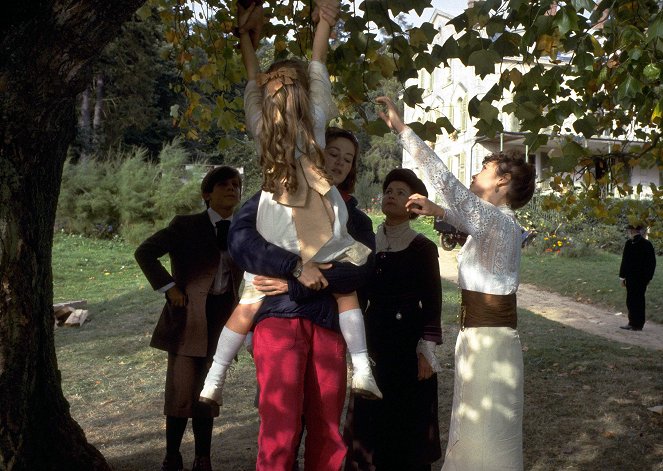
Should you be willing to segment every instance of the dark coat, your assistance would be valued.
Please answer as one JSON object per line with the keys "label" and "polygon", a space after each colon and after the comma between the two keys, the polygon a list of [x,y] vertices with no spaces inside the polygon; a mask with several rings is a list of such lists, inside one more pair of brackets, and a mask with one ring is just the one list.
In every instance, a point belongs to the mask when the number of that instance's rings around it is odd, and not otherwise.
{"label": "dark coat", "polygon": [[260,196],[259,192],[246,202],[234,217],[229,236],[229,249],[233,259],[243,269],[251,273],[287,279],[290,291],[284,295],[266,296],[255,318],[256,323],[267,317],[305,317],[321,327],[338,330],[337,302],[331,293],[351,293],[364,284],[372,270],[370,263],[358,267],[350,263],[332,262],[332,268],[323,271],[329,285],[325,290],[317,291],[308,290],[291,275],[300,257],[266,241],[256,229],[257,212]]}
{"label": "dark coat", "polygon": [[[142,243],[135,252],[135,258],[152,287],[156,290],[174,282],[187,297],[187,305],[183,307],[175,307],[166,302],[152,337],[150,345],[155,348],[182,355],[198,357],[206,357],[217,345],[208,345],[216,335],[209,335],[208,330],[220,331],[230,313],[222,313],[208,324],[206,309],[207,297],[217,272],[221,253],[217,247],[214,228],[211,223],[207,211],[193,215],[176,216],[167,227],[157,232]],[[239,286],[242,280],[242,271],[232,262],[231,269],[232,292],[234,299],[233,305],[237,303]],[[171,273],[166,269],[158,259],[168,253],[171,261]]]}
{"label": "dark coat", "polygon": [[625,243],[619,274],[619,277],[625,279],[628,285],[629,282],[647,285],[653,277],[656,266],[656,258],[654,248],[650,241],[639,235],[637,235]]}

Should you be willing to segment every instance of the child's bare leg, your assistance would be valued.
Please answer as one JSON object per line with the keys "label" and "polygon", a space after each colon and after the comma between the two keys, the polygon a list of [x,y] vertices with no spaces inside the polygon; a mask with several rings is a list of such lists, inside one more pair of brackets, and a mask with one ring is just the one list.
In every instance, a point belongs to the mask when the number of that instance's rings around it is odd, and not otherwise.
{"label": "child's bare leg", "polygon": [[381,399],[382,395],[376,383],[372,373],[368,354],[363,316],[359,304],[356,292],[348,294],[334,294],[338,304],[340,329],[350,353],[353,368],[352,381],[352,390],[359,395],[371,399]]}
{"label": "child's bare leg", "polygon": [[220,405],[222,404],[222,391],[228,369],[243,344],[247,334],[250,330],[256,313],[262,302],[248,304],[238,304],[221,332],[212,364],[205,380],[204,386],[199,399],[204,402],[213,401]]}

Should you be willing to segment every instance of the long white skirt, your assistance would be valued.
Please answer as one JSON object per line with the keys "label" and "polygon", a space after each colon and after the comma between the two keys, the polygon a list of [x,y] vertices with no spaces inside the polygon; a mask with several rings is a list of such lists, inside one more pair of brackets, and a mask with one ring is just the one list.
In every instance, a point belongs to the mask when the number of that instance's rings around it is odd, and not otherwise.
{"label": "long white skirt", "polygon": [[523,362],[521,345],[517,330],[505,327],[467,328],[459,332],[455,352],[455,373],[453,405],[447,449],[442,471],[523,471],[522,438],[523,395]]}

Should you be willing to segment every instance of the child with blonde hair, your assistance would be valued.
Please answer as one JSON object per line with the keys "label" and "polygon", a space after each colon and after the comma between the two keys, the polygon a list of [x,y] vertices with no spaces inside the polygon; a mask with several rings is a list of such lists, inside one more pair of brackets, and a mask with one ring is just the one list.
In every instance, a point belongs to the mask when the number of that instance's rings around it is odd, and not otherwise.
{"label": "child with blonde hair", "polygon": [[[324,64],[332,25],[328,15],[322,13],[314,37],[311,63],[307,66],[302,60],[292,59],[276,62],[263,75],[260,71],[251,35],[261,28],[262,7],[253,5],[244,11],[240,8],[240,24],[248,31],[240,31],[240,47],[248,78],[245,94],[245,109],[248,129],[257,141],[263,176],[262,190],[255,227],[265,240],[300,256],[300,262],[292,274],[306,287],[318,290],[326,287],[327,283],[319,268],[326,268],[325,262],[340,261],[363,266],[371,250],[354,240],[346,230],[347,208],[338,190],[332,186],[324,168],[325,127],[336,111],[331,98],[331,84]],[[253,275],[246,273],[244,293],[241,300],[222,331],[215,355],[200,398],[222,404],[222,390],[227,370],[250,330],[264,295],[252,286]],[[383,398],[372,374],[367,351],[363,317],[356,293],[334,293],[338,305],[340,330],[350,352],[353,369],[352,388],[355,393],[371,399]],[[320,8],[338,12],[338,3],[333,0]]]}

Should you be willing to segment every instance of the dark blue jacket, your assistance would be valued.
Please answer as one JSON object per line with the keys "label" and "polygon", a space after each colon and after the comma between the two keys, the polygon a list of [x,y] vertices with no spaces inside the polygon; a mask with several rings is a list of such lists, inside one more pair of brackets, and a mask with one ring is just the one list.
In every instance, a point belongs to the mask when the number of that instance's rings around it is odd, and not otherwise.
{"label": "dark blue jacket", "polygon": [[[291,275],[300,257],[266,241],[258,232],[256,228],[257,211],[260,198],[260,191],[244,204],[238,213],[234,215],[229,234],[229,251],[236,264],[243,269],[251,273],[288,279],[289,293],[276,296],[266,296],[255,318],[256,323],[267,317],[304,317],[316,324],[326,328],[338,330],[338,312],[336,300],[331,293],[349,293],[357,290],[368,278],[372,271],[371,261],[359,267],[348,263],[332,262],[332,268],[322,272],[330,285],[325,289],[320,291],[308,290]],[[360,213],[364,220],[357,223],[362,229],[362,235],[349,233],[359,241],[374,249],[374,235],[371,228],[371,238],[367,234],[366,218],[370,224],[370,218],[356,209],[356,202],[352,212],[353,222],[357,217],[356,212]],[[373,239],[365,242],[361,239]]]}

